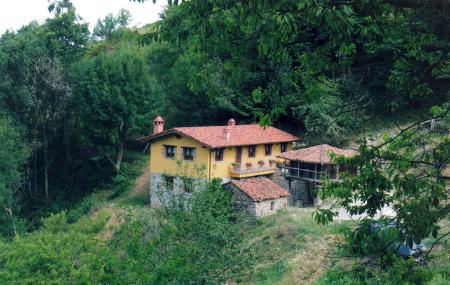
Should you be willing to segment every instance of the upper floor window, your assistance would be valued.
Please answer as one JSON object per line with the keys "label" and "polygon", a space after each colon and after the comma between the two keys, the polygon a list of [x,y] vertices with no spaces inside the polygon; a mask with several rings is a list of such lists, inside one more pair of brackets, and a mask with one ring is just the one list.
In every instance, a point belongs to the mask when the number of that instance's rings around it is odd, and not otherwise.
{"label": "upper floor window", "polygon": [[265,155],[268,156],[272,155],[272,144],[265,144],[264,149],[265,147]]}
{"label": "upper floor window", "polygon": [[176,146],[168,145],[164,145],[164,154],[166,158],[171,158],[169,159],[175,158],[176,152]]}
{"label": "upper floor window", "polygon": [[286,152],[287,150],[287,143],[281,143],[280,146],[280,151],[282,152]]}
{"label": "upper floor window", "polygon": [[224,151],[224,149],[222,148],[220,149],[216,149],[215,152],[215,161],[223,161]]}
{"label": "upper floor window", "polygon": [[183,159],[186,160],[190,160],[190,161],[194,160],[195,156],[195,153],[196,149],[194,148],[188,147],[184,147],[182,148],[183,150]]}
{"label": "upper floor window", "polygon": [[255,157],[256,155],[256,146],[248,146],[248,157]]}

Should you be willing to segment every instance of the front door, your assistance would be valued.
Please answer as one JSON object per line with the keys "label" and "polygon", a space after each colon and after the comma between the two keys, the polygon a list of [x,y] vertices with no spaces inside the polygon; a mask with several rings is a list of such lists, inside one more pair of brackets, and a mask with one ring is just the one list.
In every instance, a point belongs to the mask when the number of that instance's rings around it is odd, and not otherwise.
{"label": "front door", "polygon": [[235,162],[240,164],[242,159],[242,147],[236,147],[235,149],[236,153]]}

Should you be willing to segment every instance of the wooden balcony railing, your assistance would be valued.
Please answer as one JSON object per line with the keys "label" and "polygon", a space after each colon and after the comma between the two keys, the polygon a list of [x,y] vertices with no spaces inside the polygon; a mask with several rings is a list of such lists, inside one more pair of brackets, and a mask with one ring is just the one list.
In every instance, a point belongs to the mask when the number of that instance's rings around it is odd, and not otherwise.
{"label": "wooden balcony railing", "polygon": [[231,165],[230,168],[230,177],[241,178],[254,176],[261,175],[270,174],[274,173],[276,169],[276,165],[253,166],[249,167],[241,166],[235,166]]}
{"label": "wooden balcony railing", "polygon": [[286,176],[301,179],[318,182],[322,179],[326,178],[333,179],[337,179],[337,175],[338,174],[334,173],[331,175],[326,171],[320,171],[316,170],[304,169],[292,167],[282,165],[281,168],[281,172]]}

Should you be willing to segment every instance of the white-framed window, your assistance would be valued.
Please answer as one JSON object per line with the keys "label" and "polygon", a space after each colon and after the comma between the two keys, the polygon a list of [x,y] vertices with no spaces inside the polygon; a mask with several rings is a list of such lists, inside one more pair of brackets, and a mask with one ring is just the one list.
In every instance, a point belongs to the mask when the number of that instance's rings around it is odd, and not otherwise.
{"label": "white-framed window", "polygon": [[272,144],[265,144],[264,147],[265,151],[265,155],[267,156],[271,156],[272,154]]}
{"label": "white-framed window", "polygon": [[170,145],[164,145],[164,150],[163,155],[164,153],[165,158],[172,159],[174,159],[176,155],[176,146]]}
{"label": "white-framed window", "polygon": [[250,146],[248,146],[248,157],[255,157],[256,155],[256,146],[254,145]]}
{"label": "white-framed window", "polygon": [[216,149],[215,152],[215,161],[223,161],[224,153],[224,148],[219,148],[221,149]]}
{"label": "white-framed window", "polygon": [[196,149],[191,147],[182,147],[183,151],[183,160],[192,161],[195,159]]}

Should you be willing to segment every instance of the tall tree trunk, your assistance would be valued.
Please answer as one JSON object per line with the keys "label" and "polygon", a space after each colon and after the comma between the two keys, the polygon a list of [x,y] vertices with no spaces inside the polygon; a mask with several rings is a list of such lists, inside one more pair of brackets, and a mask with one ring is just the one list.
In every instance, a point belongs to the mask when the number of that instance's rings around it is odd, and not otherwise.
{"label": "tall tree trunk", "polygon": [[123,153],[124,143],[121,141],[120,140],[118,147],[116,158],[116,160],[114,165],[116,172],[119,172],[121,167],[121,163],[123,158]]}
{"label": "tall tree trunk", "polygon": [[9,216],[11,220],[11,223],[12,227],[14,236],[18,235],[17,234],[17,231],[15,222],[12,210],[12,205],[9,205],[9,207],[5,207],[5,209]]}
{"label": "tall tree trunk", "polygon": [[43,135],[44,137],[44,180],[44,184],[45,198],[48,202],[49,200],[49,193],[48,170],[49,166],[48,151],[48,141],[47,136],[45,130]]}
{"label": "tall tree trunk", "polygon": [[63,137],[64,143],[64,148],[65,152],[66,160],[70,167],[71,164],[72,166],[72,159],[70,149],[70,129],[67,120],[66,115],[64,115],[64,139]]}

